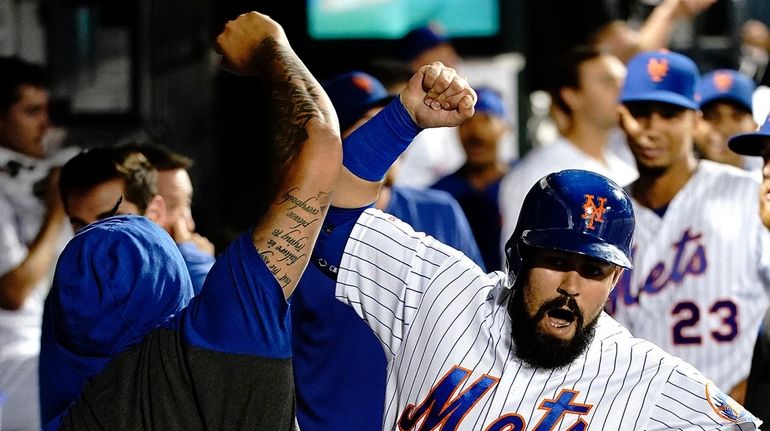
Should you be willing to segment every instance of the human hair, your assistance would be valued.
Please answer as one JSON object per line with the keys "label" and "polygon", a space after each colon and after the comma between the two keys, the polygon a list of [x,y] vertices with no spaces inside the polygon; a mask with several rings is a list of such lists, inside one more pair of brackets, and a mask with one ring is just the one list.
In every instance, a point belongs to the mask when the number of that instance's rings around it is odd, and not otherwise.
{"label": "human hair", "polygon": [[552,86],[549,92],[553,100],[557,107],[570,116],[572,111],[561,95],[561,89],[566,88],[578,89],[581,87],[580,76],[581,66],[585,63],[605,55],[605,52],[590,46],[579,46],[569,51],[557,61],[553,76]]}
{"label": "human hair", "polygon": [[132,142],[123,145],[119,148],[129,151],[134,151],[142,154],[156,170],[163,171],[181,169],[188,170],[193,164],[193,160],[162,145],[152,142]]}
{"label": "human hair", "polygon": [[152,198],[158,195],[157,172],[142,153],[125,148],[117,147],[96,147],[85,150],[66,163],[61,170],[59,187],[61,197],[67,211],[67,197],[74,192],[83,192],[105,182],[115,179],[124,179],[124,199],[136,205],[141,214],[145,212]]}
{"label": "human hair", "polygon": [[20,87],[25,84],[36,87],[44,88],[48,88],[48,78],[46,70],[41,66],[36,64],[30,63],[18,57],[0,57],[0,113],[5,113],[21,98]]}

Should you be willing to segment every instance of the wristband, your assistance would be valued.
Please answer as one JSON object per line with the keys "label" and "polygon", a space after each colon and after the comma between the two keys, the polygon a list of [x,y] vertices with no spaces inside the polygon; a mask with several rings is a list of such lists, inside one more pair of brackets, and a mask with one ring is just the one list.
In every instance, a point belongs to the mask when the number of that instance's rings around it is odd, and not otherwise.
{"label": "wristband", "polygon": [[422,129],[416,125],[401,102],[399,97],[395,97],[382,111],[356,130],[343,141],[343,165],[355,175],[367,181],[376,182],[382,180],[388,170]]}

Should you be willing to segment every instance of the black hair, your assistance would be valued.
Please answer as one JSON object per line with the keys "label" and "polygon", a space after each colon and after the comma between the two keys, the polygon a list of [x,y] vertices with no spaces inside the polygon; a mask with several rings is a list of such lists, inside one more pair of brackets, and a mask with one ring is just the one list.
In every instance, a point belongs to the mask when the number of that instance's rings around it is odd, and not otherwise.
{"label": "black hair", "polygon": [[580,78],[580,70],[582,65],[587,62],[605,55],[605,52],[590,46],[580,46],[571,50],[559,59],[553,73],[553,77],[552,86],[549,91],[553,101],[562,111],[571,116],[572,111],[561,95],[561,89],[568,88],[579,89],[581,85]]}
{"label": "black hair", "polygon": [[46,69],[39,65],[27,62],[18,57],[0,57],[0,113],[5,113],[20,99],[20,86],[27,85],[42,88],[48,88],[48,77]]}
{"label": "black hair", "polygon": [[144,213],[153,197],[158,195],[157,172],[142,153],[119,147],[95,147],[82,152],[67,162],[61,170],[59,187],[60,195],[67,211],[67,197],[74,192],[86,191],[102,183],[115,179],[123,179],[125,183],[124,188],[124,195],[126,200],[136,205],[140,213]]}

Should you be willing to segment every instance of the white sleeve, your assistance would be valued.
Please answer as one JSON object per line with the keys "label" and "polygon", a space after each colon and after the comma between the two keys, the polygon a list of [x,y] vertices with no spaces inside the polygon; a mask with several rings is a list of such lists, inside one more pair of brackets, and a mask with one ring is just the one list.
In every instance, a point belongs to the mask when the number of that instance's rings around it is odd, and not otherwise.
{"label": "white sleeve", "polygon": [[26,258],[28,251],[27,245],[23,243],[17,222],[11,205],[0,190],[0,277],[16,267]]}
{"label": "white sleeve", "polygon": [[389,359],[397,352],[405,334],[414,317],[425,292],[442,268],[464,257],[461,253],[422,233],[415,232],[409,225],[376,209],[369,209],[359,218],[346,244],[337,278],[336,293],[337,299],[353,307],[357,314],[362,317],[378,336]]}
{"label": "white sleeve", "polygon": [[691,366],[684,364],[674,368],[666,381],[650,415],[649,420],[644,429],[649,431],[677,429],[686,430],[758,430],[762,422],[726,394],[720,391],[717,387]]}

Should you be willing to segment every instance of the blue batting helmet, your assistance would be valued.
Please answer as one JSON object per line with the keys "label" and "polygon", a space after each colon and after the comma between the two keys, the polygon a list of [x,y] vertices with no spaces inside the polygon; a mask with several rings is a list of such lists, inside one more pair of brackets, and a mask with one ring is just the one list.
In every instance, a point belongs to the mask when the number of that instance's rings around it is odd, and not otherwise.
{"label": "blue batting helmet", "polygon": [[515,231],[506,243],[505,249],[509,273],[516,277],[523,266],[522,247],[526,246],[558,250],[585,255],[626,268],[631,269],[631,245],[635,223],[633,204],[625,191],[612,181],[596,173],[580,170],[566,170],[544,176],[532,187],[525,198]]}

